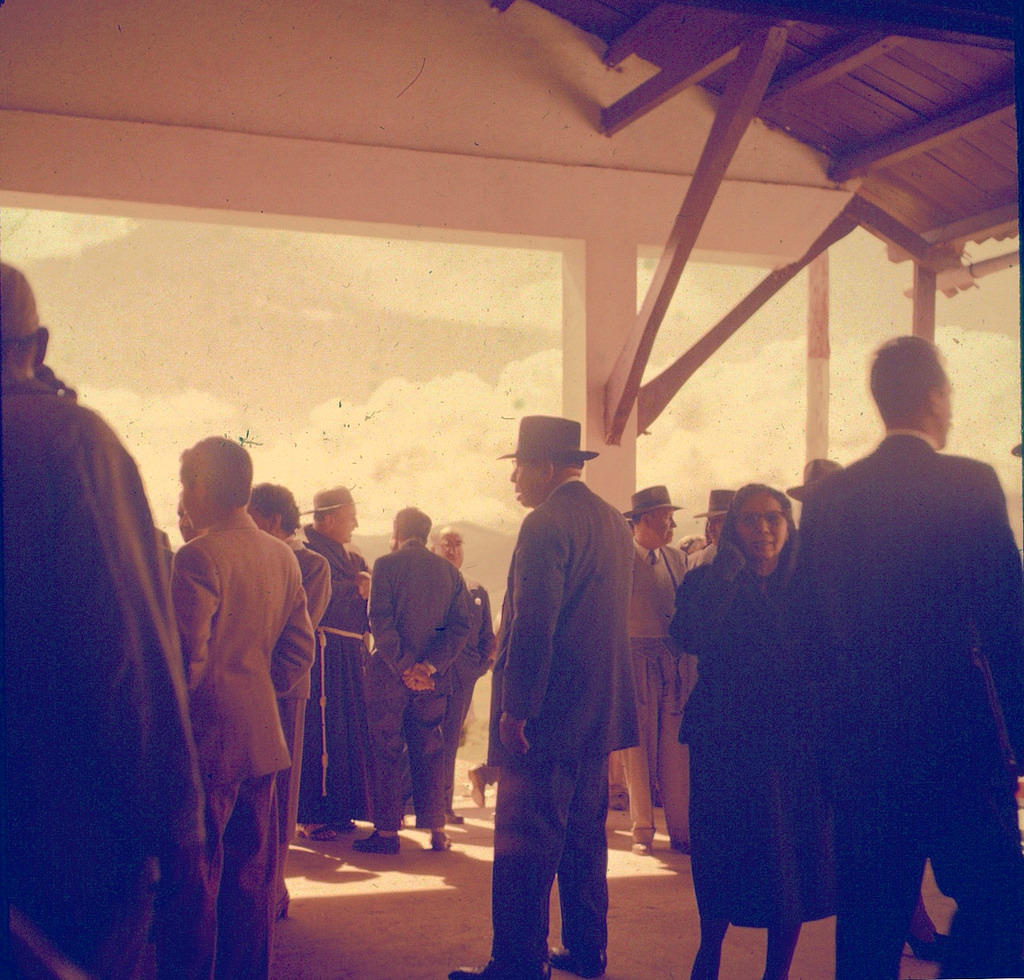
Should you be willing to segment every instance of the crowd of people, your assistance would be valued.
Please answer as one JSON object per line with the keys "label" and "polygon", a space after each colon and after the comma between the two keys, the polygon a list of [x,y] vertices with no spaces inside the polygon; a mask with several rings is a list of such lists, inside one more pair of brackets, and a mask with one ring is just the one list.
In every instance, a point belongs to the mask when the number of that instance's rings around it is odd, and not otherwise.
{"label": "crowd of people", "polygon": [[[550,416],[524,416],[510,458],[516,499],[527,511],[514,548],[496,638],[487,590],[463,576],[463,535],[410,506],[394,516],[391,551],[369,566],[352,545],[357,501],[344,485],[318,491],[305,517],[287,487],[253,483],[253,459],[238,441],[207,437],[181,454],[178,550],[155,530],[136,467],[108,427],[44,366],[47,337],[25,276],[4,264],[0,301],[3,346],[4,656],[7,787],[4,866],[10,913],[8,964],[13,976],[269,978],[274,921],[289,914],[284,862],[293,836],[328,842],[371,822],[353,851],[397,855],[408,807],[434,852],[451,848],[456,755],[477,679],[493,667],[488,760],[470,773],[475,802],[496,781],[490,961],[450,972],[450,980],[547,980],[553,967],[583,977],[602,977],[608,963],[607,819],[611,772],[623,772],[635,854],[655,847],[655,807],[662,806],[670,849],[690,857],[701,932],[691,980],[716,978],[729,924],[767,929],[765,980],[785,980],[804,922],[835,915],[837,978],[896,978],[904,940],[936,956],[946,977],[1020,976],[1024,939],[1024,867],[1014,794],[1024,743],[1024,595],[1020,560],[995,472],[985,464],[941,453],[951,421],[950,385],[936,348],[920,338],[899,337],[875,351],[869,381],[886,433],[877,451],[847,467],[817,459],[788,493],[758,482],[709,494],[704,537],[673,548],[676,507],[666,486],[640,488],[622,513],[586,487],[580,423]],[[920,898],[925,861],[957,906],[948,937],[937,935]],[[557,877],[562,943],[549,947],[549,902]],[[804,504],[799,531],[791,498]]]}

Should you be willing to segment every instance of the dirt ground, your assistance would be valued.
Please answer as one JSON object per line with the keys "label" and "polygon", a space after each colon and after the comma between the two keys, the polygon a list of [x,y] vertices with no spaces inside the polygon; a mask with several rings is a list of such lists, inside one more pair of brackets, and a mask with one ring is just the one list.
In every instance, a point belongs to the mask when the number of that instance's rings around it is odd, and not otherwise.
{"label": "dirt ground", "polygon": [[[289,851],[288,882],[291,895],[290,917],[276,927],[273,976],[278,980],[443,980],[456,966],[480,966],[488,960],[490,939],[490,880],[493,828],[493,788],[481,809],[469,799],[465,770],[481,758],[479,732],[471,734],[457,768],[455,810],[465,816],[466,824],[447,828],[454,843],[451,852],[430,852],[427,831],[406,830],[401,833],[401,852],[395,856],[362,855],[351,850],[351,841],[370,832],[368,825],[331,843],[296,842]],[[632,854],[628,814],[611,810],[608,821],[610,914],[607,980],[682,980],[687,979],[698,944],[698,921],[688,857],[669,850],[662,819],[652,855]],[[794,959],[791,980],[824,980],[834,975],[834,918],[804,926]],[[763,972],[765,931],[732,927],[724,940],[722,980],[758,980]],[[940,930],[947,929],[954,904],[938,892],[929,872],[924,883],[925,904]],[[900,978],[935,978],[938,966],[904,955]],[[559,935],[557,896],[552,895],[551,940],[557,942]],[[558,980],[572,975],[553,972]]]}

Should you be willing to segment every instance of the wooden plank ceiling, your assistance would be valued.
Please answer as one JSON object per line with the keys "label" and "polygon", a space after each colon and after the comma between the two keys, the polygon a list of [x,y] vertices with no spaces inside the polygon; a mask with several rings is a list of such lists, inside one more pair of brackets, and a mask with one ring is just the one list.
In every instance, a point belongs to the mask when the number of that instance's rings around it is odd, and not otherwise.
{"label": "wooden plank ceiling", "polygon": [[[603,61],[611,67],[635,54],[660,70],[612,105],[601,107],[601,126],[609,138],[690,86],[699,85],[719,99],[719,114],[641,314],[626,342],[606,391],[607,439],[617,443],[633,405],[639,400],[639,427],[642,432],[694,370],[745,320],[736,313],[751,301],[745,300],[663,376],[641,387],[641,379],[653,341],[692,244],[739,139],[735,131],[753,116],[821,153],[828,178],[857,192],[829,240],[833,241],[859,224],[889,244],[893,259],[909,258],[931,275],[959,265],[966,242],[1017,236],[1018,210],[1017,130],[1014,93],[1013,0],[984,0],[973,5],[913,0],[844,5],[818,0],[675,0],[531,0],[604,42]],[[743,52],[772,30],[782,39],[762,86]],[[784,282],[821,251],[819,247],[785,271]],[[744,87],[744,100],[755,92],[755,103],[739,110],[733,91]],[[778,271],[757,288],[767,292],[779,287]],[[492,7],[507,8],[513,0],[491,0]]]}

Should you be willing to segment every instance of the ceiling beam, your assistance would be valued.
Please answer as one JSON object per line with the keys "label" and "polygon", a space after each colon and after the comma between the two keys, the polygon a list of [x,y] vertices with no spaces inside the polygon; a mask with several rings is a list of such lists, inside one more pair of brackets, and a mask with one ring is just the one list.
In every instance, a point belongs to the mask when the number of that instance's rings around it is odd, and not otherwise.
{"label": "ceiling beam", "polygon": [[780,27],[766,27],[755,31],[744,41],[729,77],[702,153],[638,316],[631,329],[605,387],[605,415],[606,443],[618,445],[636,400],[642,378],[656,335],[729,164],[761,101],[785,47],[787,31]]}
{"label": "ceiling beam", "polygon": [[857,195],[851,202],[848,209],[850,214],[856,218],[860,225],[886,242],[903,250],[921,267],[937,272],[959,264],[959,256],[951,248],[932,245],[922,237],[882,209]]}
{"label": "ceiling beam", "polygon": [[921,236],[929,245],[933,245],[962,240],[993,236],[1005,230],[1005,238],[1017,234],[1017,230],[1006,227],[1019,224],[1019,207],[1016,197],[1012,202],[926,232]]}
{"label": "ceiling beam", "polygon": [[[629,56],[637,52],[640,47],[651,35],[663,30],[666,12],[665,4],[661,4],[655,7],[610,42],[603,57],[604,64],[609,67],[616,67]],[[680,15],[676,14],[677,20]]]}
{"label": "ceiling beam", "polygon": [[888,34],[996,47],[1012,51],[1014,44],[1014,18],[1020,0],[986,0],[982,3],[909,0],[888,0],[884,3],[837,3],[833,0],[680,0],[683,7],[703,7],[780,20],[801,21],[845,29],[876,29]]}
{"label": "ceiling beam", "polygon": [[736,59],[740,45],[751,30],[750,23],[734,22],[710,38],[690,32],[685,33],[671,63],[665,64],[659,72],[615,102],[601,110],[601,128],[606,135],[612,135],[686,89],[701,82]]}
{"label": "ceiling beam", "polygon": [[874,60],[900,44],[900,39],[874,32],[858,36],[848,43],[773,82],[765,96],[764,104],[768,106],[786,96],[806,93],[819,88],[850,72],[861,65]]}
{"label": "ceiling beam", "polygon": [[729,338],[793,278],[816,258],[858,226],[858,221],[847,208],[836,217],[800,259],[772,272],[686,352],[656,377],[641,387],[638,399],[638,432],[643,432],[656,420],[687,381]]}
{"label": "ceiling beam", "polygon": [[840,183],[926,152],[942,144],[967,136],[974,130],[1001,120],[1013,121],[1015,108],[1014,88],[1009,87],[991,93],[975,101],[944,113],[937,118],[863,147],[852,153],[836,160],[829,166],[828,178]]}

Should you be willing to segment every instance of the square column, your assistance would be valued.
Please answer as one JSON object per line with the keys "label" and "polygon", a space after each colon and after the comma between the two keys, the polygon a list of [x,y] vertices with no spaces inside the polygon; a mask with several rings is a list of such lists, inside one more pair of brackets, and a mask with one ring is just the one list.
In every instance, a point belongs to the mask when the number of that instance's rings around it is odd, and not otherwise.
{"label": "square column", "polygon": [[600,457],[587,463],[583,473],[589,486],[615,507],[626,510],[635,489],[636,463],[636,406],[632,411],[619,446],[605,444],[605,387],[626,337],[637,316],[637,252],[635,243],[612,237],[566,242],[563,254],[563,414],[579,420],[583,427],[583,448],[600,452]]}

